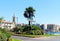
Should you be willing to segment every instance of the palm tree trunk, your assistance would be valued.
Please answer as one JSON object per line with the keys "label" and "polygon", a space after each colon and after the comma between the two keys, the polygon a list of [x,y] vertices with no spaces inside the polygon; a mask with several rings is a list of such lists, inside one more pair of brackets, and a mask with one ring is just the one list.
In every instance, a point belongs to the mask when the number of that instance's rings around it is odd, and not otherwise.
{"label": "palm tree trunk", "polygon": [[29,26],[31,24],[30,20],[29,22]]}

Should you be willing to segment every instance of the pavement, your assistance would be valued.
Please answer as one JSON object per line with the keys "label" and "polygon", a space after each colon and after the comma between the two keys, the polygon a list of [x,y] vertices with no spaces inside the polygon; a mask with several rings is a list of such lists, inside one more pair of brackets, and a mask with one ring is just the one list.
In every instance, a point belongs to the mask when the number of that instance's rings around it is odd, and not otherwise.
{"label": "pavement", "polygon": [[17,36],[12,36],[12,38],[20,39],[24,41],[60,41],[60,36],[56,36],[52,37],[54,36],[50,37],[46,37],[34,38],[25,37]]}

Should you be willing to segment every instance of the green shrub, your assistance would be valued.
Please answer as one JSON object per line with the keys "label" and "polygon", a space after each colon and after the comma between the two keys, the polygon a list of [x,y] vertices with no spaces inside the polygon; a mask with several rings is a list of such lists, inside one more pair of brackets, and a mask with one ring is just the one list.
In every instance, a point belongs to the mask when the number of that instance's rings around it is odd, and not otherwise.
{"label": "green shrub", "polygon": [[32,26],[32,30],[41,30],[40,27],[33,25]]}
{"label": "green shrub", "polygon": [[42,33],[41,29],[40,28],[40,27],[34,25],[28,26],[30,25],[25,25],[19,28],[17,27],[12,30],[18,34],[28,34],[37,35],[41,35]]}
{"label": "green shrub", "polygon": [[37,26],[33,25],[29,26],[30,25],[25,25],[25,26],[21,28],[23,28],[22,31],[23,33],[28,34],[37,35],[41,35],[42,34],[41,29]]}
{"label": "green shrub", "polygon": [[21,33],[21,29],[19,27],[15,27],[15,29],[14,27],[12,31],[16,33],[16,34],[20,34]]}
{"label": "green shrub", "polygon": [[27,25],[26,24],[22,30],[24,32],[30,31],[32,27]]}
{"label": "green shrub", "polygon": [[31,33],[29,34],[34,35],[40,35],[40,31],[38,30],[33,30],[29,32]]}
{"label": "green shrub", "polygon": [[11,36],[11,35],[10,31],[4,28],[2,28],[4,29],[0,28],[0,40],[5,41]]}

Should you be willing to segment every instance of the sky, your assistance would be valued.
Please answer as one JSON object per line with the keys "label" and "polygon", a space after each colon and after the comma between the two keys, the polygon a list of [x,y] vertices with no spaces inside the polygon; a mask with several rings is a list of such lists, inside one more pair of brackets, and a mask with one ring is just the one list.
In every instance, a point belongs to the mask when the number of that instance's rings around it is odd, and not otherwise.
{"label": "sky", "polygon": [[[24,23],[27,24],[28,23],[27,19],[23,16],[25,9],[26,8],[30,6],[31,6],[37,11],[33,12],[35,13],[35,16],[34,21],[36,21],[32,23],[46,24],[60,24],[60,0],[0,0],[0,17],[4,17],[4,19],[12,22],[12,17],[14,13],[16,17],[16,22],[20,23]],[[18,17],[18,18],[17,19],[17,17]]]}

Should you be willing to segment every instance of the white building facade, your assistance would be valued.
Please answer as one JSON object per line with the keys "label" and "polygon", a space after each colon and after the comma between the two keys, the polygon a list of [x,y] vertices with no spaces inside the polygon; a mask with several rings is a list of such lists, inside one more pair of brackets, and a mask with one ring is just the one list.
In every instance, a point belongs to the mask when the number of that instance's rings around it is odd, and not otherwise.
{"label": "white building facade", "polygon": [[2,20],[1,24],[0,25],[1,28],[6,28],[10,30],[14,28],[15,26],[16,25],[12,22],[6,21],[7,20]]}

